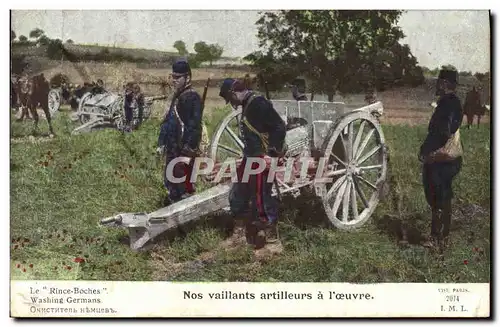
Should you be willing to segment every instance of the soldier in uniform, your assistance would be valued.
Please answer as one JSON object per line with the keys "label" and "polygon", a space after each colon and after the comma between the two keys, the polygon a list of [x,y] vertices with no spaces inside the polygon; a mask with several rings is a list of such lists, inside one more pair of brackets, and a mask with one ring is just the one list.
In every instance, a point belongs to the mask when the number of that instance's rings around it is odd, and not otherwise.
{"label": "soldier in uniform", "polygon": [[247,89],[242,81],[230,79],[224,79],[219,95],[236,109],[240,104],[243,108],[243,118],[240,124],[244,145],[243,160],[237,171],[238,182],[234,183],[229,196],[230,208],[232,213],[235,218],[243,214],[248,210],[250,199],[252,203],[252,218],[245,223],[243,219],[236,219],[234,233],[227,241],[231,244],[245,242],[245,233],[247,242],[254,245],[258,249],[264,247],[264,245],[272,243],[280,245],[276,227],[278,215],[278,204],[271,196],[273,183],[266,181],[269,172],[268,168],[258,175],[251,175],[248,182],[241,181],[247,158],[258,157],[269,160],[273,157],[282,158],[285,152],[285,140],[286,130],[285,123],[273,107],[272,103],[262,96],[258,95]]}
{"label": "soldier in uniform", "polygon": [[174,63],[172,67],[172,76],[174,91],[172,102],[162,124],[158,144],[160,151],[166,155],[166,161],[165,170],[171,160],[179,157],[183,157],[191,161],[187,164],[180,162],[176,164],[173,170],[174,177],[178,178],[186,176],[185,182],[181,183],[174,183],[168,179],[166,170],[164,174],[164,184],[167,189],[169,194],[166,201],[166,205],[176,202],[186,197],[195,192],[195,187],[190,181],[191,174],[194,162],[194,158],[198,153],[202,131],[202,109],[201,96],[191,87],[191,70],[187,61],[179,60]]}
{"label": "soldier in uniform", "polygon": [[462,156],[453,159],[445,156],[439,151],[459,129],[462,123],[463,115],[461,103],[455,92],[458,82],[458,72],[451,70],[441,70],[436,84],[436,94],[439,98],[438,103],[429,123],[427,136],[420,149],[419,159],[423,164],[423,182],[426,199],[432,210],[431,235],[423,245],[427,247],[433,247],[437,245],[447,245],[451,221],[452,210],[451,205],[453,195],[452,188],[452,182],[455,176],[460,172],[462,165]]}
{"label": "soldier in uniform", "polygon": [[133,102],[134,98],[133,89],[133,83],[130,82],[126,84],[125,89],[124,102],[125,122],[124,131],[129,132],[131,131],[131,126],[133,118]]}
{"label": "soldier in uniform", "polygon": [[464,105],[464,113],[467,118],[467,128],[471,129],[469,128],[473,125],[474,117],[476,114],[478,117],[478,125],[479,127],[480,117],[485,113],[480,109],[482,109],[480,93],[477,91],[475,86],[473,86],[472,90],[467,93]]}
{"label": "soldier in uniform", "polygon": [[292,82],[292,86],[291,89],[293,98],[297,101],[308,101],[308,99],[306,95],[305,96],[306,90],[306,84],[305,79],[301,78],[297,78]]}
{"label": "soldier in uniform", "polygon": [[139,123],[138,121],[139,126],[142,123],[143,119],[145,101],[144,96],[138,83],[135,83],[134,86],[133,90],[135,103],[138,109],[138,117]]}
{"label": "soldier in uniform", "polygon": [[[306,82],[304,78],[299,77],[293,80],[291,84],[291,90],[293,98],[297,101],[308,101],[306,94],[305,96],[306,88]],[[287,126],[287,130],[308,124],[305,119],[297,117],[288,117]]]}
{"label": "soldier in uniform", "polygon": [[27,120],[30,119],[29,108],[30,104],[29,102],[32,85],[32,81],[26,72],[24,72],[18,81],[18,86],[19,102],[21,109],[21,117],[17,120],[22,122],[25,116]]}

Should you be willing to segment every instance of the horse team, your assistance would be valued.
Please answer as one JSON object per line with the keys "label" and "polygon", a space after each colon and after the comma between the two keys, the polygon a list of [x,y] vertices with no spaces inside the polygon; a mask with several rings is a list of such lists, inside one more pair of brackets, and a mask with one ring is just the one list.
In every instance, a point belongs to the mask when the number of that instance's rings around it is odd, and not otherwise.
{"label": "horse team", "polygon": [[30,113],[34,121],[35,132],[38,128],[39,116],[36,108],[40,107],[43,109],[49,128],[51,134],[54,135],[48,103],[48,96],[50,89],[50,85],[43,73],[41,73],[30,77],[26,74],[25,74],[17,78],[13,81],[11,77],[11,108],[18,107],[21,109],[21,117],[17,120],[23,121],[25,117],[29,118]]}

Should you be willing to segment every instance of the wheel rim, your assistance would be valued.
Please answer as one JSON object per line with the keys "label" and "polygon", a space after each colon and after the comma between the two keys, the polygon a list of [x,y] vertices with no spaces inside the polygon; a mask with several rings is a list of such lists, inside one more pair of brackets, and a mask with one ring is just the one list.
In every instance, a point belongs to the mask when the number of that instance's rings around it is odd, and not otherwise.
{"label": "wheel rim", "polygon": [[81,123],[83,124],[87,123],[90,119],[90,117],[91,116],[83,114],[88,111],[83,109],[85,108],[85,103],[91,96],[91,94],[90,93],[84,94],[80,100],[78,108],[78,116]]}
{"label": "wheel rim", "polygon": [[210,144],[209,153],[211,159],[215,161],[215,163],[221,163],[230,158],[242,158],[244,145],[239,126],[239,122],[241,121],[241,108],[229,114],[218,126]]}
{"label": "wheel rim", "polygon": [[334,163],[338,165],[323,176],[333,178],[332,182],[321,185],[323,203],[327,216],[336,227],[342,229],[353,229],[362,226],[370,217],[374,211],[379,201],[381,189],[386,178],[387,170],[387,150],[385,144],[385,139],[380,125],[377,119],[368,113],[362,112],[356,112],[343,117],[330,134],[324,153],[329,163]]}
{"label": "wheel rim", "polygon": [[[208,146],[208,157],[214,161],[214,165],[223,163],[227,160],[238,159],[243,157],[243,150],[244,146],[240,128],[239,127],[239,123],[241,120],[242,110],[238,109],[229,114],[220,122],[215,131]],[[212,174],[208,176],[204,174],[203,178],[208,182],[214,182],[215,175]]]}

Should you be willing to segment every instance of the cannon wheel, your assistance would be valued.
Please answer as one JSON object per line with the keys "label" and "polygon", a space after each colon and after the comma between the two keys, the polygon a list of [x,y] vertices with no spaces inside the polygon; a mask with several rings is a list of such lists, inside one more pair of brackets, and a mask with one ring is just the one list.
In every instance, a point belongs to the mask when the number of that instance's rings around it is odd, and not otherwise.
{"label": "cannon wheel", "polygon": [[48,103],[49,111],[52,116],[56,114],[59,109],[61,105],[61,95],[59,90],[57,89],[51,89],[48,94]]}
{"label": "cannon wheel", "polygon": [[383,132],[378,119],[369,113],[360,111],[348,114],[339,119],[329,133],[323,149],[324,156],[329,162],[338,165],[333,170],[325,173],[323,177],[332,177],[331,181],[319,185],[320,193],[325,211],[329,219],[335,227],[345,230],[359,228],[370,218],[379,202],[381,194],[387,175],[388,157]]}
{"label": "cannon wheel", "polygon": [[[231,158],[237,159],[243,157],[243,148],[244,146],[239,127],[239,123],[241,119],[242,111],[240,107],[240,109],[234,110],[225,117],[217,126],[212,136],[206,152],[209,158],[213,160],[215,164],[221,163]],[[203,177],[207,182],[211,183],[214,176],[203,175]]]}
{"label": "cannon wheel", "polygon": [[239,123],[241,118],[242,110],[239,109],[232,112],[228,115],[219,123],[211,140],[208,150],[209,157],[217,163],[222,162],[228,158],[239,158],[243,156],[243,141],[241,135],[240,136]]}
{"label": "cannon wheel", "polygon": [[84,114],[84,106],[85,102],[93,95],[90,93],[85,93],[80,99],[77,111],[77,115],[79,120],[81,124],[85,124],[86,123],[90,120],[90,116]]}

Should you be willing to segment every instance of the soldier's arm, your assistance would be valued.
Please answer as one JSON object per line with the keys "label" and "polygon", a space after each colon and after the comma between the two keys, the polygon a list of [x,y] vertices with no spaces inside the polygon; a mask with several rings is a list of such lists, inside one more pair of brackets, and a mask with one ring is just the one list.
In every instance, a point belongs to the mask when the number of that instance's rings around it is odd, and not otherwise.
{"label": "soldier's arm", "polygon": [[459,99],[457,97],[454,102],[452,108],[451,120],[450,125],[450,133],[455,133],[460,127],[462,123],[463,117],[463,111],[461,103]]}
{"label": "soldier's arm", "polygon": [[274,156],[281,153],[285,151],[284,146],[285,146],[284,142],[286,134],[286,127],[284,122],[276,111],[273,107],[271,102],[266,100],[263,97],[259,102],[257,108],[258,117],[262,122],[269,136],[269,155]]}
{"label": "soldier's arm", "polygon": [[437,131],[436,131],[444,145],[451,135],[455,133],[460,126],[462,121],[462,110],[460,100],[457,98],[447,98],[443,103],[443,110],[441,116],[440,114],[439,127]]}
{"label": "soldier's arm", "polygon": [[443,147],[452,135],[460,126],[462,120],[461,115],[461,106],[458,98],[448,98],[441,100],[436,109],[437,114],[435,118],[434,125],[435,126],[429,133],[421,148],[421,155],[427,155]]}
{"label": "soldier's arm", "polygon": [[182,100],[182,109],[187,111],[189,113],[187,122],[185,124],[185,128],[183,136],[182,144],[184,145],[182,151],[184,155],[191,156],[193,155],[199,144],[201,136],[201,122],[202,118],[201,105],[201,99],[199,95],[194,92],[189,92]]}
{"label": "soldier's arm", "polygon": [[453,106],[454,104],[452,100],[448,98],[445,98],[440,101],[436,110],[435,127],[430,132],[432,135],[438,149],[444,145],[451,135],[451,125],[453,118]]}
{"label": "soldier's arm", "polygon": [[160,133],[158,139],[158,147],[161,147],[165,145],[165,142],[167,134],[167,123],[166,118],[161,125],[160,129]]}

